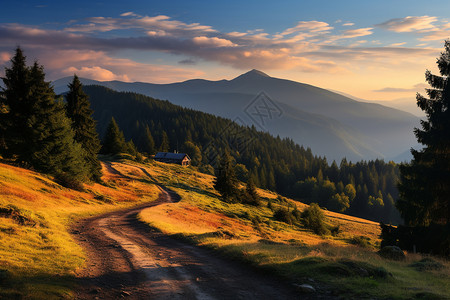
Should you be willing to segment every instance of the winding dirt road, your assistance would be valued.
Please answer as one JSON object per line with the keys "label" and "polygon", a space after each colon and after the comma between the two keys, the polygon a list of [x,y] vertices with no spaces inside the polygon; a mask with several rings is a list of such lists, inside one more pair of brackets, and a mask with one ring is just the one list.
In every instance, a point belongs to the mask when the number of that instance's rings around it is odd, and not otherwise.
{"label": "winding dirt road", "polygon": [[177,201],[179,197],[174,193],[161,188],[161,193],[158,200],[133,208],[109,213],[81,221],[73,227],[74,235],[86,251],[88,258],[87,267],[78,274],[80,287],[76,293],[77,299],[115,299],[119,298],[138,299],[285,299],[310,298],[299,295],[292,285],[272,276],[259,273],[235,262],[231,262],[219,257],[209,250],[190,245],[162,234],[137,220],[137,215],[142,209],[163,203]]}

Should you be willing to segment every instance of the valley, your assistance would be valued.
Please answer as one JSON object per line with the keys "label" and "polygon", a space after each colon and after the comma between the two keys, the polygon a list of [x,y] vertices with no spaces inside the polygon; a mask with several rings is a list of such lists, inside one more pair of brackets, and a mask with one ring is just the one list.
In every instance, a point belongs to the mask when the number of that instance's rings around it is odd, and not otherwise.
{"label": "valley", "polygon": [[[252,70],[231,80],[212,81],[196,79],[170,84],[156,84],[137,82],[132,83],[116,81],[98,81],[81,78],[83,85],[100,85],[117,91],[138,93],[159,99],[167,99],[174,104],[234,120],[245,126],[254,126],[259,130],[264,131],[276,136],[292,138],[297,144],[311,148],[314,154],[324,156],[331,160],[339,161],[344,157],[352,161],[379,159],[392,160],[416,144],[412,129],[419,124],[419,118],[409,113],[377,104],[357,101],[325,89],[293,81],[271,77],[259,70]],[[57,93],[67,92],[67,84],[70,78],[62,78],[53,83]],[[268,96],[269,112],[258,98],[262,91]],[[254,107],[261,106],[260,112],[255,115]],[[262,120],[258,114],[266,115]],[[406,156],[401,156],[399,163]]]}

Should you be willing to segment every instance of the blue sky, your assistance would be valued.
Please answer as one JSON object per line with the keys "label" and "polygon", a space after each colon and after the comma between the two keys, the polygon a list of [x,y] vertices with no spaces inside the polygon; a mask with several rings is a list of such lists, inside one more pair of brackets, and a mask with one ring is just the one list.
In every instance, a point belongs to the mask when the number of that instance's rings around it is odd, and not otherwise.
{"label": "blue sky", "polygon": [[435,60],[442,48],[444,39],[450,37],[450,1],[336,1],[184,1],[130,1],[2,1],[0,13],[0,65],[7,66],[14,47],[19,44],[23,47],[30,60],[37,59],[43,64],[50,80],[76,73],[80,76],[101,80],[114,80],[156,82],[165,83],[200,77],[213,80],[230,79],[252,68],[260,69],[272,76],[290,79],[348,93],[358,97],[376,100],[414,96],[415,91],[423,91],[425,69],[435,70]]}

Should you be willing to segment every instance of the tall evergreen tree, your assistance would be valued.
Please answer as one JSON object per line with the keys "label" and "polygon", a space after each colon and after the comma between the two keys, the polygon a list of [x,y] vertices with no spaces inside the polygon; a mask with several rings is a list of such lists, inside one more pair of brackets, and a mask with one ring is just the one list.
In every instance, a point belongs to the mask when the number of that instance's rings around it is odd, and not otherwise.
{"label": "tall evergreen tree", "polygon": [[142,144],[141,142],[142,151],[150,155],[155,154],[156,150],[155,149],[155,143],[153,137],[149,128],[148,125],[145,128],[143,139]]}
{"label": "tall evergreen tree", "polygon": [[169,150],[169,139],[167,134],[166,131],[163,130],[161,136],[161,142],[160,146],[159,151],[164,152],[168,152]]}
{"label": "tall evergreen tree", "polygon": [[417,93],[417,104],[426,114],[426,120],[421,120],[421,128],[416,128],[415,132],[418,142],[424,145],[422,150],[411,150],[413,158],[410,164],[404,164],[400,167],[401,179],[399,186],[400,197],[397,203],[398,208],[407,225],[413,226],[418,225],[426,226],[431,223],[444,224],[450,224],[450,79],[450,43],[448,39],[445,43],[445,49],[437,60],[437,63],[441,76],[432,74],[428,69],[424,75],[431,88],[426,89],[429,99]]}
{"label": "tall evergreen tree", "polygon": [[72,82],[68,85],[69,91],[66,96],[66,108],[68,117],[72,120],[72,128],[75,134],[75,141],[79,143],[82,146],[84,159],[89,170],[89,176],[91,180],[100,181],[102,173],[101,170],[101,165],[98,159],[98,153],[101,147],[100,142],[96,128],[96,123],[92,116],[93,112],[90,108],[90,103],[88,97],[82,89],[82,85],[78,77],[75,75]]}
{"label": "tall evergreen tree", "polygon": [[5,69],[5,76],[3,80],[5,87],[2,92],[2,115],[1,128],[5,131],[3,135],[4,145],[3,154],[10,157],[16,157],[17,161],[27,164],[39,171],[45,172],[65,181],[82,180],[86,178],[86,169],[80,155],[81,151],[80,145],[74,141],[74,135],[64,109],[62,102],[57,102],[55,94],[49,82],[45,82],[45,75],[43,67],[36,62],[31,68],[26,66],[26,59],[21,49],[17,47],[15,55],[11,60],[12,66]]}
{"label": "tall evergreen tree", "polygon": [[112,118],[107,128],[105,136],[103,140],[102,153],[108,154],[112,154],[114,155],[123,152],[127,152],[127,144],[126,144],[123,132],[120,130],[114,118]]}
{"label": "tall evergreen tree", "polygon": [[34,113],[28,121],[30,128],[30,134],[27,138],[27,143],[30,155],[29,161],[33,167],[40,171],[46,172],[54,175],[59,178],[85,180],[87,173],[83,159],[81,146],[74,139],[74,133],[72,129],[70,120],[67,116],[62,101],[55,101],[56,96],[49,82],[46,82],[43,67],[35,63],[30,70],[31,96],[34,99],[32,109]]}
{"label": "tall evergreen tree", "polygon": [[216,178],[214,182],[214,187],[221,195],[225,201],[230,202],[234,202],[238,191],[237,187],[238,183],[235,173],[232,158],[227,150],[220,159],[218,167],[216,170]]}
{"label": "tall evergreen tree", "polygon": [[21,48],[19,47],[15,50],[15,54],[11,61],[11,68],[5,68],[5,77],[1,78],[5,86],[2,90],[1,96],[0,111],[1,116],[0,121],[0,138],[3,139],[1,151],[3,155],[10,157],[14,155],[18,155],[18,161],[25,162],[29,156],[29,152],[27,148],[27,137],[30,133],[29,120],[33,112],[31,100],[32,101],[30,88],[30,69],[26,65],[26,58]]}

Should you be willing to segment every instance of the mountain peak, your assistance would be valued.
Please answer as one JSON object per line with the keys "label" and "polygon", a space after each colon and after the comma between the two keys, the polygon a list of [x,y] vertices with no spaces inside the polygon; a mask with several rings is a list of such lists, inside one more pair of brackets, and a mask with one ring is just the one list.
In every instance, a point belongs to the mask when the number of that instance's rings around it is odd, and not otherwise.
{"label": "mountain peak", "polygon": [[265,77],[269,78],[270,76],[265,73],[261,71],[256,69],[253,69],[249,71],[235,78],[235,79],[242,78],[258,78]]}

